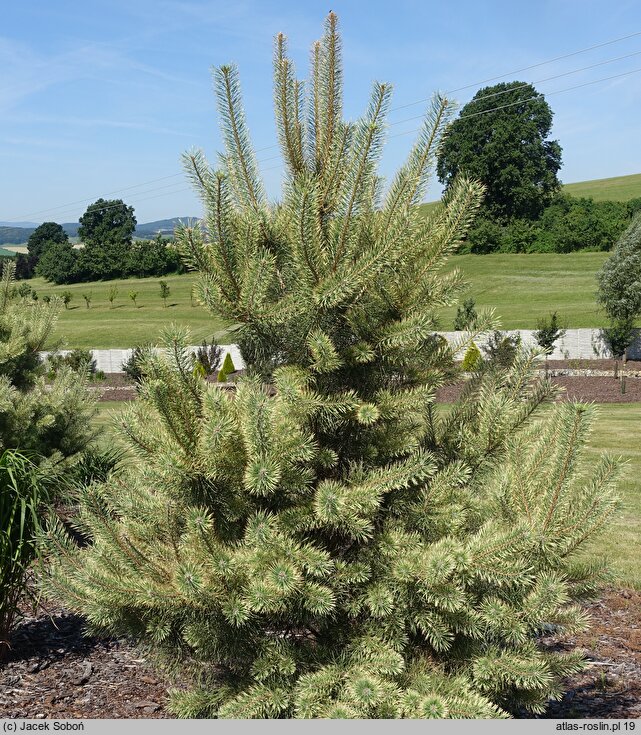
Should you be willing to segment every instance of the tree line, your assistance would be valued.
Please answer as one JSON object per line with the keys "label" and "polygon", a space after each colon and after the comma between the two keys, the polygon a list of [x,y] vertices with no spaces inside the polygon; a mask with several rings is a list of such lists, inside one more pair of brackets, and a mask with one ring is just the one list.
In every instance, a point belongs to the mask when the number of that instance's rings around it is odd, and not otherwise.
{"label": "tree line", "polygon": [[486,190],[478,217],[459,252],[481,254],[496,252],[509,253],[595,251],[609,251],[630,224],[636,212],[641,211],[641,197],[626,202],[612,201],[597,202],[590,198],[577,198],[563,193],[558,176],[562,160],[562,148],[558,141],[550,140],[553,112],[545,97],[529,84],[515,81],[495,85],[479,90],[450,127],[438,156],[437,174],[447,190],[458,175],[464,174],[481,182]]}
{"label": "tree line", "polygon": [[100,199],[91,205],[80,219],[79,237],[84,244],[84,248],[74,248],[62,226],[54,222],[45,222],[36,229],[29,238],[27,245],[27,254],[19,254],[16,259],[16,277],[23,279],[37,275],[57,284],[65,284],[124,278],[132,276],[142,277],[167,275],[184,271],[179,255],[172,241],[159,235],[154,240],[133,240],[136,223],[133,208],[120,200],[106,200]]}

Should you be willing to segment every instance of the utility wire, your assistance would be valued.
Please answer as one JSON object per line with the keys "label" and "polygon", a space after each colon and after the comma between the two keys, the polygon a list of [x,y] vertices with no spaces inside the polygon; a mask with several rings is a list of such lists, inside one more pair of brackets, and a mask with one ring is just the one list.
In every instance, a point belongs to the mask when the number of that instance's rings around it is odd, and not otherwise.
{"label": "utility wire", "polygon": [[[445,92],[447,94],[465,90],[492,81],[578,55],[636,37],[641,36],[641,31],[639,31],[581,49],[524,67],[507,72],[503,74],[459,87]],[[53,207],[25,214],[12,221],[16,222],[21,221],[33,216],[68,208],[76,204],[81,204],[101,196],[108,196],[135,189],[154,183],[183,176],[182,172],[146,181],[135,185],[115,190],[109,193],[74,201]],[[537,84],[617,61],[637,55],[641,52],[635,52],[574,70],[533,82],[530,84]],[[396,111],[427,102],[431,98],[426,98],[392,108],[390,112]],[[263,148],[255,149],[255,153],[277,148],[280,144],[274,144]],[[390,123],[391,126],[417,119],[423,116],[418,116]],[[260,163],[280,157],[280,155],[256,161]],[[496,96],[513,90],[507,90],[486,96]],[[408,134],[416,131],[408,131],[400,135]],[[480,96],[479,100],[485,98]],[[143,194],[148,192],[138,192]],[[559,92],[547,93],[554,94]]]}
{"label": "utility wire", "polygon": [[[635,37],[641,36],[641,30],[630,34],[597,44],[541,62],[514,70],[506,73],[447,91],[446,94],[450,94],[477,86],[525,71],[540,67],[551,63],[578,55]],[[431,98],[426,98],[394,108],[389,111],[394,111],[426,102]]]}
{"label": "utility wire", "polygon": [[[641,67],[636,69],[583,83],[559,90],[555,90],[546,94],[550,95],[563,93],[588,86],[598,83],[615,79],[641,72]],[[464,119],[479,116],[522,104],[539,99],[541,95],[537,95],[529,98],[518,100],[514,102],[473,113],[461,116],[459,119]],[[190,191],[192,187],[185,187],[172,191],[166,192],[134,201],[134,204],[158,198],[164,196]],[[418,132],[422,128],[415,128],[410,130],[394,134],[387,137],[392,138],[407,135]],[[282,168],[284,164],[279,164],[263,169],[263,173],[268,171]],[[105,210],[122,206],[119,204],[104,207]]]}

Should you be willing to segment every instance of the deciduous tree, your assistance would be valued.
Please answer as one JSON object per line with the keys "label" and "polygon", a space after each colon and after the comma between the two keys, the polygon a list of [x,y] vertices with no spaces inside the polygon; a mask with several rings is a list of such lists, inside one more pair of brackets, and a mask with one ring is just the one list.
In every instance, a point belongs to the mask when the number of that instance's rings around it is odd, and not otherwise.
{"label": "deciduous tree", "polygon": [[452,124],[438,155],[438,177],[449,188],[460,173],[481,181],[486,189],[483,207],[485,212],[504,221],[513,218],[536,219],[560,187],[557,173],[561,165],[561,147],[557,141],[548,139],[552,125],[553,113],[543,94],[538,92],[531,84],[515,81],[480,89],[469,103],[462,108],[460,115]]}

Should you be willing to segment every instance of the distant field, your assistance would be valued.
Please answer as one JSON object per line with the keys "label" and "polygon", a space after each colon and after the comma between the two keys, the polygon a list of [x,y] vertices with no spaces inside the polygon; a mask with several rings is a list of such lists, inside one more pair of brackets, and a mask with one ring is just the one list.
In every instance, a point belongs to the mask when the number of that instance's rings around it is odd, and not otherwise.
{"label": "distant field", "polygon": [[631,175],[573,183],[564,185],[563,190],[575,197],[590,197],[597,201],[608,201],[612,200],[625,201],[635,198],[641,197],[641,174],[635,174]]}
{"label": "distant field", "polygon": [[[567,193],[575,197],[590,197],[597,201],[627,201],[641,196],[641,173],[631,175],[564,184],[562,188]],[[421,204],[422,212],[427,215],[439,204],[438,200]]]}
{"label": "distant field", "polygon": [[[190,293],[195,276],[188,274],[180,276],[168,276],[164,278],[133,279],[62,286],[53,286],[39,278],[28,281],[41,297],[47,294],[58,295],[67,290],[73,294],[68,309],[62,309],[55,337],[62,337],[69,348],[79,347],[90,348],[127,348],[149,341],[156,341],[162,328],[172,323],[191,328],[194,343],[210,338],[224,327],[224,323],[197,305],[191,306]],[[171,289],[166,309],[160,299],[159,280],[166,280]],[[109,289],[115,285],[119,290],[112,309],[108,300]],[[129,295],[130,291],[138,291],[136,309]],[[87,308],[82,294],[91,294],[91,307]]]}
{"label": "distant field", "polygon": [[[608,253],[573,253],[569,254],[497,254],[477,256],[467,255],[452,258],[450,263],[460,269],[469,285],[461,300],[468,296],[474,297],[477,307],[494,307],[505,329],[534,329],[538,318],[549,315],[551,311],[557,310],[568,327],[577,328],[602,326],[604,320],[603,315],[597,312],[595,301],[596,282],[595,275]],[[446,330],[452,329],[456,308],[443,309],[441,329]]]}
{"label": "distant field", "polygon": [[[450,267],[459,267],[469,285],[461,297],[472,296],[478,307],[494,307],[505,329],[535,328],[537,319],[556,309],[568,327],[592,327],[602,325],[603,319],[596,309],[594,297],[596,287],[595,274],[606,257],[606,253],[574,253],[570,254],[538,254],[522,255],[506,254],[475,256],[470,254],[451,258]],[[190,304],[190,291],[195,275],[165,277],[172,291],[165,309],[159,294],[159,278],[137,279],[66,286],[51,286],[41,279],[32,279],[30,283],[40,296],[71,291],[73,297],[68,310],[62,310],[57,335],[63,336],[69,347],[102,348],[127,348],[143,342],[156,340],[162,327],[172,322],[189,327],[195,342],[210,337],[224,328],[223,321],[212,316],[204,308]],[[440,329],[452,330],[456,308],[449,308],[442,311]],[[119,291],[112,310],[107,297],[111,285],[116,285]],[[128,295],[131,290],[138,290],[137,309]],[[91,308],[87,310],[82,293],[92,294]],[[221,342],[231,341],[222,337]]]}

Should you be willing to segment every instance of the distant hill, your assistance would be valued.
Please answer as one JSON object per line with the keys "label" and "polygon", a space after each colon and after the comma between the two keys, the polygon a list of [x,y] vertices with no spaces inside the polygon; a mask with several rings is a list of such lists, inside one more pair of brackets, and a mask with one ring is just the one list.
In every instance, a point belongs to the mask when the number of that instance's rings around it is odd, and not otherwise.
{"label": "distant hill", "polygon": [[146,239],[152,238],[159,234],[167,236],[171,236],[176,226],[180,223],[185,223],[199,219],[194,217],[173,217],[175,218],[161,220],[137,225],[135,232],[135,238]]}
{"label": "distant hill", "polygon": [[[577,197],[590,197],[597,201],[627,201],[641,196],[641,174],[633,174],[624,176],[578,182],[563,185],[563,190],[570,195]],[[175,217],[173,218],[138,224],[135,231],[135,237],[139,239],[150,239],[159,234],[170,236],[178,223],[198,219],[194,217]],[[0,245],[24,245],[37,225],[25,222],[15,223],[0,221]],[[71,238],[77,237],[78,223],[64,223],[63,228]],[[439,202],[428,202],[421,205],[422,214],[428,214]]]}
{"label": "distant hill", "polygon": [[[562,188],[564,192],[574,197],[590,197],[596,201],[626,201],[641,197],[641,173],[631,175],[564,184]],[[428,202],[421,205],[422,214],[428,215],[439,202]]]}
{"label": "distant hill", "polygon": [[641,197],[641,174],[623,176],[593,180],[582,182],[567,184],[563,186],[565,192],[575,197],[590,197],[597,201],[625,201]]}
{"label": "distant hill", "polygon": [[[175,217],[170,219],[165,219],[137,225],[134,236],[139,239],[150,239],[159,234],[171,236],[178,222],[186,222],[198,218],[190,217]],[[23,227],[18,224],[10,223],[4,225],[0,222],[0,245],[24,245],[33,232],[37,225]],[[79,223],[65,223],[61,225],[70,238],[77,238]]]}

